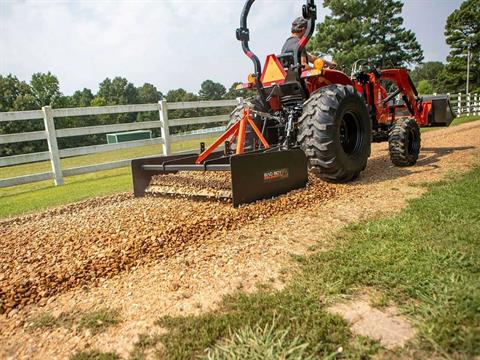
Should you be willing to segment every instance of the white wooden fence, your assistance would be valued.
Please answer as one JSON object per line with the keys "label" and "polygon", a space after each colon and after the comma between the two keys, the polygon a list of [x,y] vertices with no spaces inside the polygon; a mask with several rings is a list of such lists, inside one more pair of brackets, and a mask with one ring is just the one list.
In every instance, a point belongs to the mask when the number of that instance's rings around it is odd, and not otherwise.
{"label": "white wooden fence", "polygon": [[467,94],[459,93],[457,94],[448,94],[450,97],[450,101],[454,112],[459,116],[463,116],[480,115],[480,98],[479,94]]}
{"label": "white wooden fence", "polygon": [[[0,112],[0,122],[43,119],[45,130],[39,131],[0,135],[0,145],[26,141],[47,140],[49,151],[11,156],[0,157],[0,172],[2,167],[40,161],[50,160],[52,171],[10,178],[0,179],[0,187],[5,187],[53,179],[56,186],[63,184],[63,177],[128,166],[132,159],[127,159],[108,163],[98,164],[67,169],[61,169],[60,158],[90,154],[145,145],[162,144],[164,156],[171,154],[170,145],[175,142],[205,138],[206,134],[211,135],[216,135],[222,132],[217,129],[207,133],[180,135],[170,135],[170,127],[183,125],[225,122],[229,119],[228,115],[174,119],[168,119],[168,110],[192,109],[216,107],[229,107],[237,105],[237,100],[200,101],[167,103],[163,100],[153,104],[123,105],[95,107],[71,108],[53,109],[49,106],[45,106],[41,110],[14,112]],[[113,144],[106,144],[63,149],[58,150],[57,138],[113,132],[149,129],[160,128],[161,132],[161,137],[150,139],[125,142]],[[59,129],[55,129],[54,118],[141,112],[150,112],[159,111],[159,120],[151,121]]]}

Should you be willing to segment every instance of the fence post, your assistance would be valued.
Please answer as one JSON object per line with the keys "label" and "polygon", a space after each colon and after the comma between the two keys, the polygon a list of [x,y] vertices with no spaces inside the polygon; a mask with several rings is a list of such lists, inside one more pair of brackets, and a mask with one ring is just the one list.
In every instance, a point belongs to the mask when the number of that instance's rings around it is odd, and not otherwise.
{"label": "fence post", "polygon": [[474,97],[474,115],[480,115],[480,109],[478,101],[478,94],[475,94]]}
{"label": "fence post", "polygon": [[164,141],[163,148],[163,155],[166,156],[170,155],[170,138],[169,125],[168,116],[167,101],[165,100],[161,100],[158,102],[159,106],[159,118],[161,122],[161,135]]}
{"label": "fence post", "polygon": [[458,93],[457,111],[457,114],[460,116],[462,112],[461,101],[461,93]]}
{"label": "fence post", "polygon": [[469,92],[467,95],[466,104],[467,116],[470,116],[471,108],[471,97]]}
{"label": "fence post", "polygon": [[42,110],[44,114],[44,123],[49,151],[50,160],[54,177],[54,182],[56,186],[64,184],[63,177],[61,167],[55,128],[53,115],[52,110],[50,106],[43,106]]}

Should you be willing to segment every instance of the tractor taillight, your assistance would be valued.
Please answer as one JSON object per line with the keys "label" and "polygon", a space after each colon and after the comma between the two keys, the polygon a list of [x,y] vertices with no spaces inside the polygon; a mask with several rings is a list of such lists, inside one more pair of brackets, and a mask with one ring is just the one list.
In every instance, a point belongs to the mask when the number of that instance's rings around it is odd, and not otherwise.
{"label": "tractor taillight", "polygon": [[322,73],[325,63],[323,59],[322,59],[319,58],[314,61],[314,68],[320,72],[320,74]]}

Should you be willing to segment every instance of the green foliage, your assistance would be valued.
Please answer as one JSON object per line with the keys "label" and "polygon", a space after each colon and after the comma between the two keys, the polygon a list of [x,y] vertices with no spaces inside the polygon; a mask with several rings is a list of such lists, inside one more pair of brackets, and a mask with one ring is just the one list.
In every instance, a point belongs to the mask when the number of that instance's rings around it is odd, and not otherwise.
{"label": "green foliage", "polygon": [[422,80],[418,83],[417,88],[417,92],[418,90],[419,94],[431,94],[435,92],[434,89],[434,88],[431,83],[427,80]]}
{"label": "green foliage", "polygon": [[448,63],[445,70],[441,75],[441,81],[445,91],[454,92],[465,91],[466,84],[467,58],[468,49],[470,49],[470,83],[471,91],[480,88],[480,2],[477,0],[466,0],[461,4],[460,8],[453,11],[448,18],[445,29],[446,42],[451,48],[450,53],[447,58]]}
{"label": "green foliage", "polygon": [[[434,61],[430,61],[418,65],[410,72],[410,76],[412,80],[417,86],[417,90],[422,94],[430,94],[434,92],[444,92],[441,85],[439,81],[439,76],[446,66],[442,62]],[[418,89],[422,85],[422,90]]]}
{"label": "green foliage", "polygon": [[200,92],[199,90],[199,95],[200,99],[205,100],[218,100],[222,99],[225,95],[226,93],[226,89],[222,84],[213,82],[212,80],[205,80],[201,85]]}
{"label": "green foliage", "polygon": [[61,94],[57,77],[49,72],[47,73],[37,73],[33,74],[30,83],[33,95],[35,97],[37,104],[37,109],[47,105],[54,106],[61,96]]}
{"label": "green foliage", "polygon": [[120,77],[115,77],[112,81],[108,78],[101,82],[99,86],[99,90],[97,96],[101,99],[102,105],[134,104],[137,103],[137,90],[134,85],[124,78]]}
{"label": "green foliage", "polygon": [[31,89],[30,85],[23,81],[19,81],[16,76],[10,74],[6,76],[0,75],[0,112],[12,111],[12,110],[16,111],[31,110],[37,108],[36,100]]}
{"label": "green foliage", "polygon": [[162,99],[163,95],[160,91],[159,92],[155,86],[149,83],[145,83],[145,84],[137,89],[137,92],[138,102],[143,104],[144,103],[155,103]]}
{"label": "green foliage", "polygon": [[310,50],[331,54],[336,62],[345,69],[349,69],[357,59],[366,59],[375,66],[383,68],[390,67],[402,67],[415,63],[421,62],[423,58],[423,52],[413,32],[402,27],[403,21],[401,15],[403,3],[397,0],[360,0],[356,1],[344,0],[325,0],[323,5],[331,9],[331,15],[326,16],[325,21],[317,25],[316,33],[312,39],[310,46]]}
{"label": "green foliage", "polygon": [[[221,99],[225,98],[226,90],[224,86],[219,83],[216,83],[210,80],[205,80],[202,85],[198,95],[188,92],[182,88],[170,90],[166,95],[166,100],[169,102],[178,102]],[[175,110],[169,111],[169,118],[173,119],[178,118],[183,118],[205,116],[210,116],[223,114],[227,114],[233,109],[223,108],[206,108],[202,109]],[[194,130],[206,127],[202,124],[198,125],[184,125],[171,128],[171,134],[175,134],[180,132]],[[213,127],[222,124],[220,123],[210,123],[209,126]]]}
{"label": "green foliage", "polygon": [[236,86],[242,83],[240,82],[234,82],[229,89],[225,96],[226,99],[235,99],[239,97],[248,98],[255,96],[257,94],[257,90],[255,89],[242,89],[238,90],[237,91]]}
{"label": "green foliage", "polygon": [[82,89],[84,90],[79,90],[75,91],[73,95],[70,97],[69,102],[69,106],[72,107],[86,107],[91,106],[94,96],[91,90],[86,88]]}
{"label": "green foliage", "polygon": [[[0,111],[20,111],[38,109],[38,102],[31,86],[27,83],[23,81],[19,81],[17,77],[10,75],[4,76],[0,75]],[[0,157],[36,151],[42,151],[46,150],[46,144],[43,142],[35,141],[35,142],[4,144],[0,147]],[[43,130],[43,122],[34,120],[24,120],[26,121],[8,122],[4,122],[0,123],[0,134],[36,131]],[[37,79],[40,74],[36,74]]]}

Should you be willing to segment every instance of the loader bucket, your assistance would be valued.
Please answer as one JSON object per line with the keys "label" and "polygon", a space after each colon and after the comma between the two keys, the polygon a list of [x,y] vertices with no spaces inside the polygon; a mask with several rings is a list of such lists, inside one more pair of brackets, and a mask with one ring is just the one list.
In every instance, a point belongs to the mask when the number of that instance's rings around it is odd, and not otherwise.
{"label": "loader bucket", "polygon": [[423,97],[423,104],[431,104],[430,111],[428,117],[428,121],[430,126],[449,126],[455,117],[455,115],[452,110],[449,99],[447,95],[439,95],[437,96],[427,96]]}
{"label": "loader bucket", "polygon": [[[269,198],[286,193],[294,189],[305,187],[307,182],[307,160],[304,153],[299,149],[284,150],[272,149],[268,151],[258,151],[237,155],[225,155],[221,152],[212,153],[203,164],[194,164],[199,154],[194,154],[154,157],[132,160],[132,172],[134,192],[135,197],[143,197],[149,193],[160,195],[200,198],[230,199],[234,207],[259,200]],[[207,189],[201,188],[216,183],[217,179],[202,181],[202,172],[210,172],[213,171],[230,174],[230,188],[227,192],[226,189]],[[153,177],[157,184],[150,187]],[[226,176],[220,176],[219,184]],[[199,172],[195,176],[191,172]],[[172,187],[172,182],[178,185]],[[155,191],[148,190],[153,187]],[[192,191],[192,187],[198,188]],[[177,194],[173,193],[177,190]]]}

